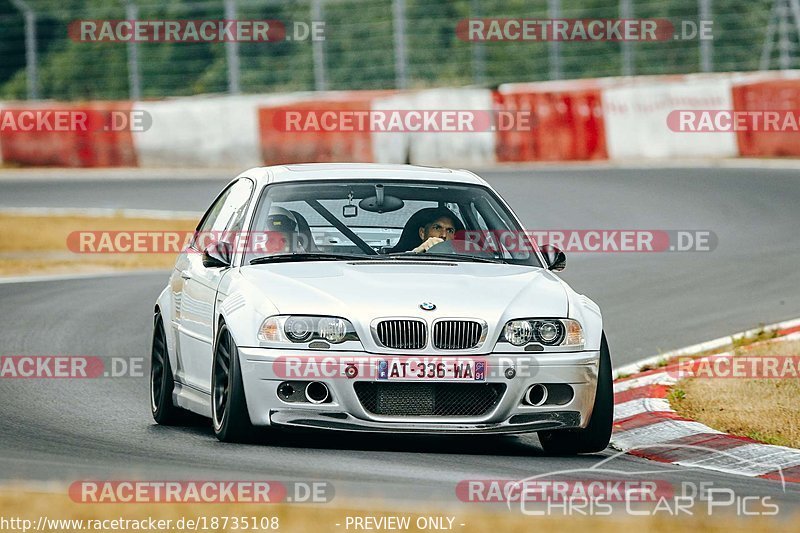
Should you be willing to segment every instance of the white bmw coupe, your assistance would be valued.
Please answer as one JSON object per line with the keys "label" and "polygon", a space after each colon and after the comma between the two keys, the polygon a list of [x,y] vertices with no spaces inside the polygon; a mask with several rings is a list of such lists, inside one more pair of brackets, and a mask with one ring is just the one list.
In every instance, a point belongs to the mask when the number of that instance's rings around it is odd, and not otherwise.
{"label": "white bmw coupe", "polygon": [[159,424],[176,424],[190,411],[211,418],[216,436],[223,441],[246,441],[258,426],[392,433],[537,433],[546,453],[571,454],[605,450],[611,435],[613,404],[611,361],[598,305],[575,292],[554,273],[565,268],[565,255],[555,247],[535,243],[510,208],[484,180],[469,171],[396,165],[356,164],[303,164],[249,169],[225,187],[202,218],[189,246],[180,254],[169,282],[155,303],[150,388],[152,414]]}

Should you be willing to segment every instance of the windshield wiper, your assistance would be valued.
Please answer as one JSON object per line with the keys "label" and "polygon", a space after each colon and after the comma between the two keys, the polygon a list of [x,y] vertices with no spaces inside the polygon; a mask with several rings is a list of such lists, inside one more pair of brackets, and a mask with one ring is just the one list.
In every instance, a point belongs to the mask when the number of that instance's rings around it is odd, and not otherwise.
{"label": "windshield wiper", "polygon": [[416,253],[400,252],[398,253],[388,254],[388,257],[396,259],[408,259],[417,260],[427,258],[425,257],[431,258],[449,260],[453,261],[460,260],[475,262],[502,264],[507,262],[503,260],[463,254],[429,253]]}
{"label": "windshield wiper", "polygon": [[351,254],[319,253],[282,253],[254,258],[248,262],[252,265],[283,262],[306,261],[329,261],[352,260],[372,260],[371,256]]}

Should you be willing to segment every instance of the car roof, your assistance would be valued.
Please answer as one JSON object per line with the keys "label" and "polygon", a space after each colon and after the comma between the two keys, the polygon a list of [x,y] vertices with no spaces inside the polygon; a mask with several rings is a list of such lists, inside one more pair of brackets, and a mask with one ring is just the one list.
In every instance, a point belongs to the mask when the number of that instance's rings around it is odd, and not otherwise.
{"label": "car roof", "polygon": [[368,179],[372,178],[415,181],[437,181],[455,183],[467,183],[483,185],[488,185],[482,178],[467,170],[457,170],[445,168],[394,164],[352,163],[306,163],[252,168],[242,173],[239,177],[249,177],[256,180],[258,184],[262,186],[273,183],[318,180],[339,180]]}

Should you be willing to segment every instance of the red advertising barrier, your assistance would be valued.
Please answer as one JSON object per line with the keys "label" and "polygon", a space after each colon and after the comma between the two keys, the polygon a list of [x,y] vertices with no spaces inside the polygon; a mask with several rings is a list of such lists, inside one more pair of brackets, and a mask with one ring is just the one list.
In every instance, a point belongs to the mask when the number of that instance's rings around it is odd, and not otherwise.
{"label": "red advertising barrier", "polygon": [[496,145],[497,161],[559,161],[608,159],[600,88],[582,88],[559,90],[531,89],[523,87],[494,92],[494,103],[498,111],[506,111],[517,115],[521,112],[529,112],[531,116],[529,128],[498,129]]}
{"label": "red advertising barrier", "polygon": [[338,98],[324,99],[271,107],[259,107],[258,114],[261,152],[264,165],[310,162],[373,162],[371,131],[355,128],[350,130],[342,128],[338,121],[334,127],[326,128],[326,113],[338,117],[347,112],[370,112],[372,99],[392,93],[379,91],[356,92]]}
{"label": "red advertising barrier", "polygon": [[[800,110],[800,80],[776,80],[738,85],[733,87],[733,101],[734,111],[739,112]],[[736,132],[740,156],[753,157],[800,156],[800,131],[787,126],[776,131],[766,131],[755,128],[746,128]]]}
{"label": "red advertising barrier", "polygon": [[132,102],[93,102],[80,104],[62,103],[30,106],[14,105],[0,109],[0,146],[3,161],[23,165],[73,167],[104,167],[137,166],[137,158],[129,119],[132,108]]}

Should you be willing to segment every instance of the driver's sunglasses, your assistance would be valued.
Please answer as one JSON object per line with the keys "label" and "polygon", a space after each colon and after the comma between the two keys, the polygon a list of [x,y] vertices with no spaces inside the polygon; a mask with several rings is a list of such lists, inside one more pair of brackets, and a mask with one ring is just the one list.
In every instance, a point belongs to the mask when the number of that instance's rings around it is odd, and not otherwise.
{"label": "driver's sunglasses", "polygon": [[446,227],[441,225],[441,224],[436,223],[431,225],[431,229],[435,231],[447,230],[446,231],[449,235],[454,235],[455,231],[456,231],[454,227],[450,227],[444,228]]}

